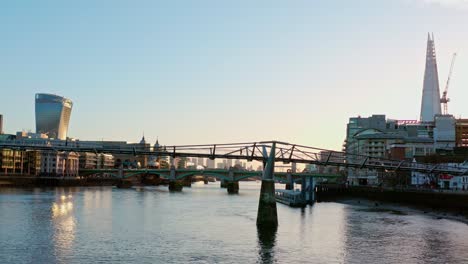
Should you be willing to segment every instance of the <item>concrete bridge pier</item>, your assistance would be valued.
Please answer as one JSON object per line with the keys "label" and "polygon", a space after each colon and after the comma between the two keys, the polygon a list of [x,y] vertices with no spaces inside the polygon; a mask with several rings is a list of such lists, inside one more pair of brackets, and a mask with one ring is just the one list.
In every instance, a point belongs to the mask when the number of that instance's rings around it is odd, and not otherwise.
{"label": "concrete bridge pier", "polygon": [[289,183],[286,183],[285,189],[288,190],[294,190],[294,183],[292,175],[293,174],[289,171],[288,170],[286,177],[287,175],[287,182]]}
{"label": "concrete bridge pier", "polygon": [[183,182],[180,180],[176,180],[176,172],[175,167],[173,164],[170,169],[169,182],[169,191],[174,192],[178,192],[182,191],[183,187]]}
{"label": "concrete bridge pier", "polygon": [[229,170],[228,175],[229,179],[226,182],[226,186],[228,194],[238,194],[239,190],[239,181],[235,181],[234,178],[234,172],[232,166]]}
{"label": "concrete bridge pier", "polygon": [[120,166],[118,172],[118,176],[119,180],[117,182],[116,187],[119,188],[131,188],[133,185],[132,181],[129,179],[125,179],[124,176],[123,170],[123,166]]}
{"label": "concrete bridge pier", "polygon": [[184,186],[182,181],[178,180],[171,180],[169,183],[169,191],[174,192],[178,192],[182,191],[183,187]]}
{"label": "concrete bridge pier", "polygon": [[239,181],[230,181],[228,182],[227,183],[227,190],[228,194],[238,194],[239,192]]}
{"label": "concrete bridge pier", "polygon": [[220,187],[223,188],[227,188],[227,181],[225,179],[221,179],[220,183]]}
{"label": "concrete bridge pier", "polygon": [[265,165],[263,175],[259,200],[259,204],[256,223],[258,228],[275,228],[278,226],[277,211],[275,193],[275,183],[273,178],[274,172],[274,167],[275,151],[276,143],[272,142],[271,152]]}
{"label": "concrete bridge pier", "polygon": [[120,165],[119,169],[118,170],[118,177],[119,179],[123,179],[123,165]]}
{"label": "concrete bridge pier", "polygon": [[305,176],[301,176],[301,196],[303,200],[306,200],[307,196],[306,198],[307,183],[306,178]]}
{"label": "concrete bridge pier", "polygon": [[134,185],[133,184],[131,180],[122,179],[119,179],[116,185],[117,188],[130,188]]}
{"label": "concrete bridge pier", "polygon": [[277,211],[275,193],[275,183],[273,179],[269,179],[262,180],[258,211],[257,216],[257,226],[262,226],[260,227],[269,226],[276,227],[278,224],[277,215]]}
{"label": "concrete bridge pier", "polygon": [[315,189],[316,185],[315,182],[315,178],[313,177],[309,177],[309,187],[308,185],[309,191],[309,199],[308,203],[312,205],[315,201],[316,200]]}
{"label": "concrete bridge pier", "polygon": [[181,181],[183,186],[186,187],[191,187],[192,180],[192,176],[188,176],[184,178]]}

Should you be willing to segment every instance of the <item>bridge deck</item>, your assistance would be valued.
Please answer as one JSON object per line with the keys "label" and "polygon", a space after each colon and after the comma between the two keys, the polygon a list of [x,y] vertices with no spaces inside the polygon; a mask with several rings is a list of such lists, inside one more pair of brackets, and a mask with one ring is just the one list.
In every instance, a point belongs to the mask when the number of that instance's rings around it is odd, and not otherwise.
{"label": "bridge deck", "polygon": [[213,159],[219,158],[224,159],[238,159],[252,161],[266,162],[268,158],[268,153],[275,145],[274,162],[282,162],[286,164],[297,163],[312,164],[326,166],[333,166],[360,169],[368,169],[380,171],[415,171],[427,173],[448,173],[456,175],[468,174],[468,168],[457,167],[437,164],[427,164],[414,162],[403,160],[394,160],[383,158],[346,153],[337,151],[275,141],[270,141],[243,143],[192,145],[188,145],[164,147],[159,149],[144,149],[135,147],[131,148],[121,148],[98,146],[84,146],[77,142],[66,142],[62,144],[52,145],[28,144],[22,142],[8,141],[4,141],[0,143],[0,148],[26,150],[59,151],[91,152],[100,153],[157,156],[184,157],[197,157]]}

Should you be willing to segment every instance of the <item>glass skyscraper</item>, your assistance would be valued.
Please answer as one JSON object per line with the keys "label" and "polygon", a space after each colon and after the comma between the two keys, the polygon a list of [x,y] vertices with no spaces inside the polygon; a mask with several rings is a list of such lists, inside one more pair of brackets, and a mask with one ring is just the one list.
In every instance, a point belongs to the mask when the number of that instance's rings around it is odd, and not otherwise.
{"label": "glass skyscraper", "polygon": [[428,32],[427,48],[426,55],[426,63],[424,76],[423,89],[422,101],[421,106],[421,110],[420,121],[425,122],[434,122],[434,117],[441,114],[441,107],[439,85],[438,73],[434,41],[434,36],[431,37]]}
{"label": "glass skyscraper", "polygon": [[64,140],[67,138],[67,135],[70,117],[73,104],[71,100],[60,96],[49,94],[36,94],[35,99],[36,128],[36,133],[42,133],[47,134],[50,138],[54,138]]}

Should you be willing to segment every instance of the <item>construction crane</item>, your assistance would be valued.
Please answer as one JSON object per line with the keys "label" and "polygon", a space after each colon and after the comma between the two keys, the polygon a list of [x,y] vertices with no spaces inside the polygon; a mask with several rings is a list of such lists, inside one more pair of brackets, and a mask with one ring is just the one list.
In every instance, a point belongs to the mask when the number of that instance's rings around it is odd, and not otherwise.
{"label": "construction crane", "polygon": [[440,102],[443,106],[443,114],[446,115],[448,114],[448,103],[450,100],[447,96],[449,85],[453,69],[455,60],[457,54],[455,53],[453,53],[453,55],[447,81],[446,84],[445,89],[442,96],[440,100]]}

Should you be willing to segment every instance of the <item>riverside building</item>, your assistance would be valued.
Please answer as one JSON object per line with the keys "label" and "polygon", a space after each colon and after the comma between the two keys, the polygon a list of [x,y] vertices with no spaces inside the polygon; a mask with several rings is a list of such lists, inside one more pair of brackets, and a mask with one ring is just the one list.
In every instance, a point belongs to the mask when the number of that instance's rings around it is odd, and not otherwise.
{"label": "riverside building", "polygon": [[[346,139],[344,145],[344,151],[348,154],[346,159],[352,163],[353,155],[362,155],[379,158],[385,158],[411,161],[415,158],[433,154],[439,151],[449,151],[454,149],[456,136],[455,127],[456,122],[452,115],[439,115],[435,116],[435,122],[420,122],[416,120],[400,120],[386,119],[386,115],[373,115],[370,117],[351,117],[347,126]],[[348,180],[350,184],[356,185],[379,184],[384,172],[379,172],[371,170],[362,170],[348,169]]]}
{"label": "riverside building", "polygon": [[75,152],[48,151],[47,151],[41,153],[41,174],[54,177],[79,177],[79,154]]}
{"label": "riverside building", "polygon": [[[346,138],[343,148],[346,154],[351,154],[346,157],[347,161],[352,161],[354,155],[363,155],[372,157],[396,159],[412,161],[416,158],[434,154],[438,152],[451,152],[456,147],[468,146],[468,122],[462,119],[456,120],[451,114],[441,114],[441,100],[435,47],[433,35],[428,34],[421,104],[420,120],[400,120],[386,119],[386,115],[373,115],[369,117],[350,117],[346,130]],[[348,180],[350,184],[380,184],[384,173],[370,170],[362,170],[348,169]]]}

